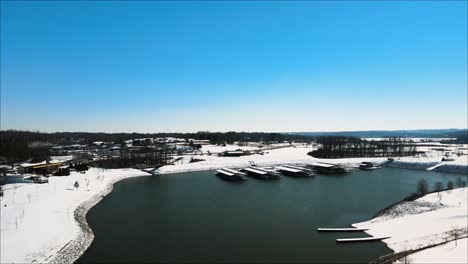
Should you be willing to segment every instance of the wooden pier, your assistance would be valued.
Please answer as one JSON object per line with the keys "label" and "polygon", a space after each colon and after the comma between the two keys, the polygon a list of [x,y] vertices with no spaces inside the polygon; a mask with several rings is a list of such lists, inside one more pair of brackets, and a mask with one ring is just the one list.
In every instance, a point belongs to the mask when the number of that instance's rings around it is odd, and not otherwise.
{"label": "wooden pier", "polygon": [[368,230],[370,229],[360,228],[317,228],[317,231],[320,232],[363,232]]}
{"label": "wooden pier", "polygon": [[364,238],[348,238],[336,239],[336,242],[339,243],[344,243],[361,242],[366,242],[379,241],[390,238],[392,237],[366,237]]}

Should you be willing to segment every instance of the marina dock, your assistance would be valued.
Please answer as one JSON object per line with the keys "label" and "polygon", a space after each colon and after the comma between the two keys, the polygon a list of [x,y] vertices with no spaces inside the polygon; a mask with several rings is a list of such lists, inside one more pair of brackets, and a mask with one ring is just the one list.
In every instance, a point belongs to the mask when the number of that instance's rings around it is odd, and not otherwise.
{"label": "marina dock", "polygon": [[234,173],[226,170],[224,169],[220,169],[215,171],[218,172],[215,174],[226,180],[231,181],[242,181],[247,180],[247,178],[243,176],[238,173]]}
{"label": "marina dock", "polygon": [[222,168],[222,170],[232,173],[237,174],[243,175],[245,176],[246,174],[242,172],[235,170],[227,168]]}
{"label": "marina dock", "polygon": [[292,168],[284,166],[279,166],[275,168],[283,174],[288,176],[297,177],[307,177],[312,176],[312,175],[305,171],[300,169]]}
{"label": "marina dock", "polygon": [[246,167],[248,168],[244,168],[243,171],[247,172],[249,176],[250,176],[261,179],[277,179],[281,178],[277,174],[270,171],[264,169],[251,167]]}
{"label": "marina dock", "polygon": [[317,231],[320,232],[361,232],[369,230],[370,229],[360,228],[317,228]]}
{"label": "marina dock", "polygon": [[360,242],[364,242],[379,241],[390,238],[392,237],[366,237],[364,238],[350,238],[336,239],[336,242],[341,243],[345,243]]}

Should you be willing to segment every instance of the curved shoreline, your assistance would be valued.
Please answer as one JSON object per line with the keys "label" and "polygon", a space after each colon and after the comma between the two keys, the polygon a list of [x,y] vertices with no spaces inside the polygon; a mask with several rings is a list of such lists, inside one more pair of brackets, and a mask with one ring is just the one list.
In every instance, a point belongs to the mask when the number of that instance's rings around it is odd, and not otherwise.
{"label": "curved shoreline", "polygon": [[[134,177],[147,176],[143,171],[141,175],[130,175],[127,177],[114,179],[107,184],[106,188],[80,204],[74,211],[74,219],[77,223],[79,227],[79,231],[78,235],[57,252],[48,263],[74,263],[83,255],[93,242],[94,238],[94,233],[88,224],[86,217],[87,213],[106,196],[112,192],[114,184],[122,180]],[[162,174],[182,173],[189,172],[212,170],[214,168],[208,167],[206,168],[195,168],[187,170],[163,172]],[[400,204],[408,200],[405,197],[404,199],[381,210],[381,211]],[[387,247],[395,253],[398,253],[391,248],[388,244],[384,242]],[[294,162],[288,162],[286,163],[296,164],[301,163],[298,161]],[[261,164],[264,165],[274,165],[277,163],[271,163],[269,164]],[[375,218],[375,217],[369,220],[369,221]]]}
{"label": "curved shoreline", "polygon": [[130,175],[130,176],[118,179],[114,179],[107,184],[106,188],[92,196],[91,198],[81,203],[74,211],[74,219],[77,223],[79,227],[79,232],[77,236],[63,247],[56,254],[48,263],[75,263],[91,245],[94,239],[94,233],[88,224],[86,217],[87,213],[106,196],[112,192],[114,184],[122,180],[123,180],[135,177],[145,176],[149,176],[142,173],[142,175]]}
{"label": "curved shoreline", "polygon": [[109,184],[107,188],[101,192],[96,194],[92,197],[81,204],[74,210],[74,220],[78,223],[79,229],[79,233],[76,238],[72,240],[68,243],[61,249],[57,253],[57,255],[48,263],[73,263],[77,261],[81,256],[89,247],[94,239],[94,234],[92,230],[87,223],[86,216],[89,210],[93,207],[112,191],[114,182]]}
{"label": "curved shoreline", "polygon": [[[419,252],[439,247],[445,245],[449,242],[457,239],[453,234],[454,232],[458,234],[458,240],[468,236],[468,227],[463,221],[467,217],[466,204],[466,199],[467,187],[437,192],[432,192],[422,196],[417,195],[404,198],[400,201],[388,206],[381,210],[373,217],[367,221],[353,224],[350,226],[361,228],[369,228],[365,233],[371,236],[389,236],[390,238],[382,241],[392,252],[375,259],[369,262],[373,264],[392,263],[403,258],[411,256]],[[462,222],[448,222],[448,219],[455,219],[462,216]],[[398,230],[393,227],[399,226]],[[430,256],[431,253],[424,253]]]}

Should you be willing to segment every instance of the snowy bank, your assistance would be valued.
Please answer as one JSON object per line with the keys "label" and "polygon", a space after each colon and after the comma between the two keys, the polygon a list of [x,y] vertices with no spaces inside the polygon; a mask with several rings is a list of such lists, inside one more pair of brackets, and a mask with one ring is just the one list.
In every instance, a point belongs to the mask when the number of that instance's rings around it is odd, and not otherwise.
{"label": "snowy bank", "polygon": [[[392,207],[383,214],[375,218],[365,222],[353,224],[354,227],[370,229],[366,233],[375,236],[388,236],[392,237],[383,241],[395,252],[400,252],[408,250],[417,249],[451,240],[454,238],[453,233],[456,229],[460,237],[466,237],[468,234],[468,217],[467,188],[463,188],[437,193],[432,193],[410,202],[403,202]],[[468,263],[467,257],[463,243],[458,244],[459,249],[454,249],[450,243],[443,246],[427,249],[410,256],[417,260],[410,263],[417,263],[418,259],[436,258],[433,254],[442,254],[444,251],[451,256],[445,255],[447,260],[454,260],[461,263]],[[438,259],[444,259],[444,255],[437,255]]]}
{"label": "snowy bank", "polygon": [[[92,232],[87,225],[85,218],[87,211],[111,191],[114,183],[125,178],[151,175],[138,170],[128,169],[107,170],[92,168],[85,173],[72,172],[70,176],[50,177],[47,184],[12,184],[3,186],[4,195],[1,199],[1,236],[0,263],[26,263],[37,262],[41,263],[50,262],[62,263],[75,261],[87,248],[91,243],[93,236]],[[79,187],[75,187],[75,182],[78,182]]]}
{"label": "snowy bank", "polygon": [[[243,147],[231,145],[223,146],[205,145],[201,150],[204,155],[191,155],[177,156],[177,162],[173,165],[165,165],[154,172],[163,174],[210,170],[216,170],[224,167],[235,168],[250,166],[249,161],[252,161],[258,165],[263,166],[272,166],[280,164],[302,164],[316,162],[327,162],[342,165],[346,167],[357,168],[362,161],[372,162],[377,164],[387,161],[387,157],[373,158],[365,157],[333,159],[327,159],[315,158],[306,154],[314,149],[303,145],[297,146],[293,145],[271,150],[263,150],[263,154],[255,154],[246,156],[234,157],[229,157],[213,155],[206,155],[209,153],[218,153],[227,150],[243,149],[244,150],[262,150],[254,147]],[[441,161],[444,156],[435,151],[429,151],[424,156],[406,157],[398,157],[392,162],[385,165],[386,167],[425,170],[439,164],[433,171],[457,173],[468,173],[468,156],[464,155],[459,157],[455,157],[455,161],[443,162]],[[191,163],[192,157],[201,161]]]}
{"label": "snowy bank", "polygon": [[425,170],[437,165],[441,165],[435,168],[434,171],[443,172],[468,174],[468,156],[464,155],[456,158],[452,161],[446,161],[442,162],[442,159],[444,156],[437,155],[433,153],[428,153],[430,154],[426,156],[412,157],[405,157],[397,158],[392,162],[385,165],[386,167],[397,168],[410,169]]}
{"label": "snowy bank", "polygon": [[233,168],[245,167],[250,165],[248,161],[252,161],[256,164],[262,166],[272,166],[282,164],[304,164],[319,161],[335,163],[350,167],[358,167],[362,161],[381,162],[387,160],[386,158],[358,158],[336,159],[316,159],[306,154],[311,151],[311,148],[301,147],[285,147],[266,151],[262,154],[264,155],[258,154],[236,157],[229,157],[212,155],[194,156],[195,158],[204,160],[198,162],[190,163],[191,156],[181,156],[182,159],[178,161],[175,165],[167,165],[160,168],[154,172],[162,174],[177,173],[195,171],[216,170],[224,167]]}
{"label": "snowy bank", "polygon": [[462,263],[466,264],[468,259],[468,238],[464,238],[457,241],[452,241],[437,247],[432,248],[420,251],[413,254],[407,257],[407,263],[423,263],[428,264],[432,263],[436,264],[445,263]]}

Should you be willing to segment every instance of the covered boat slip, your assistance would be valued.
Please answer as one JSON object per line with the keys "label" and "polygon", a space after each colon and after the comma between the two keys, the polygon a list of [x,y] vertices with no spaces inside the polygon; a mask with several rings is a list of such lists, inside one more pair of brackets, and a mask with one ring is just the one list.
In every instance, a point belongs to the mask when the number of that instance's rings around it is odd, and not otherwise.
{"label": "covered boat slip", "polygon": [[320,162],[315,162],[309,165],[313,168],[313,169],[318,171],[319,173],[326,174],[342,174],[348,172],[348,170],[342,166],[337,164],[328,163]]}
{"label": "covered boat slip", "polygon": [[243,171],[247,172],[249,176],[250,176],[261,179],[279,179],[280,177],[278,174],[264,169],[251,167],[246,167],[248,168],[244,168]]}
{"label": "covered boat slip", "polygon": [[312,174],[304,170],[300,169],[292,168],[284,166],[279,166],[275,168],[283,174],[288,176],[297,177],[308,177],[313,176]]}
{"label": "covered boat slip", "polygon": [[245,173],[235,170],[227,168],[223,168],[222,170],[232,173],[236,174],[245,175],[246,175]]}
{"label": "covered boat slip", "polygon": [[302,167],[290,165],[282,165],[282,167],[285,167],[294,169],[306,171],[310,171],[311,170],[303,167]]}
{"label": "covered boat slip", "polygon": [[217,172],[216,174],[222,178],[229,181],[241,181],[248,180],[246,179],[248,178],[244,177],[238,173],[234,173],[226,170],[224,169],[220,169],[215,171]]}

